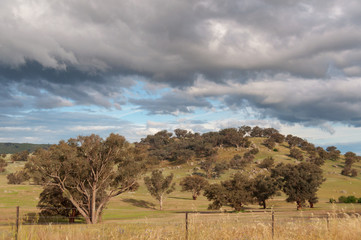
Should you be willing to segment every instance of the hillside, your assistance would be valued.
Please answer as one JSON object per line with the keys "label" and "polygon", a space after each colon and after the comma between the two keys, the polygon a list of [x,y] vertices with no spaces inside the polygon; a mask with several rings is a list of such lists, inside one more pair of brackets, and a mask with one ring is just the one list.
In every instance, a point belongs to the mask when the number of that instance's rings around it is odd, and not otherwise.
{"label": "hillside", "polygon": [[[152,169],[162,169],[165,175],[174,174],[174,180],[176,183],[176,188],[165,201],[164,207],[165,211],[158,211],[157,201],[151,197],[146,188],[143,179],[139,179],[140,188],[134,192],[126,192],[112,199],[105,210],[103,217],[104,220],[111,220],[149,218],[174,218],[179,212],[190,211],[206,211],[210,202],[202,195],[194,202],[189,192],[182,192],[179,183],[183,177],[191,175],[195,172],[204,173],[199,164],[206,159],[193,155],[188,161],[181,163],[182,157],[176,161],[160,160],[158,163],[148,166],[148,177]],[[335,205],[329,203],[330,198],[338,199],[342,195],[353,195],[357,197],[361,197],[361,176],[353,177],[341,175],[341,171],[345,162],[345,156],[341,155],[337,160],[326,159],[322,166],[323,176],[326,180],[321,186],[317,194],[319,201],[313,210],[307,207],[303,210],[323,213],[332,211],[335,207],[340,210],[351,211],[361,211],[361,204],[346,204],[338,203]],[[267,137],[249,137],[249,147],[216,147],[217,151],[216,163],[230,162],[234,155],[243,155],[253,148],[259,149],[251,163],[241,170],[233,169],[228,169],[218,177],[214,178],[208,179],[210,183],[217,183],[229,179],[236,171],[241,171],[249,175],[267,171],[261,169],[257,166],[261,161],[267,157],[273,157],[276,166],[280,162],[295,164],[300,162],[290,156],[290,147],[288,142],[276,143],[273,149],[268,148],[263,144]],[[3,207],[5,212],[13,212],[13,207],[18,205],[28,212],[39,212],[36,206],[41,190],[41,186],[33,185],[29,182],[19,185],[7,185],[6,174],[20,170],[24,166],[24,162],[9,163],[5,172],[0,174],[0,199],[3,199],[0,206]],[[282,193],[269,200],[267,212],[271,208],[278,212],[283,212],[287,214],[295,215],[297,211],[294,203],[289,203],[285,201],[286,195]],[[256,203],[246,205],[245,211],[258,211],[262,208]],[[360,173],[361,169],[361,161],[353,163],[353,168]],[[299,148],[304,157],[303,163],[310,157],[308,152]],[[232,208],[225,206],[222,209],[232,211]],[[180,144],[181,140],[177,139],[173,143]],[[188,154],[183,150],[181,156]],[[148,136],[148,140],[152,143],[151,136]],[[148,155],[148,159],[153,158]],[[146,148],[148,152],[151,149]],[[153,149],[155,153],[159,153]]]}
{"label": "hillside", "polygon": [[27,151],[32,152],[39,148],[47,148],[51,145],[49,144],[40,144],[22,143],[0,143],[0,154],[12,154],[20,152],[27,150]]}

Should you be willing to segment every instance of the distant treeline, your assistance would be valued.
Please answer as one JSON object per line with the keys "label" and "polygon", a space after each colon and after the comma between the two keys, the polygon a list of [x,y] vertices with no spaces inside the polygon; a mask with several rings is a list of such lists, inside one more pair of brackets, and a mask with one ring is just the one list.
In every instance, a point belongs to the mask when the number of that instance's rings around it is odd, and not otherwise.
{"label": "distant treeline", "polygon": [[0,154],[12,154],[24,151],[33,152],[37,149],[39,148],[43,148],[45,149],[49,148],[50,144],[39,144],[21,143],[0,143]]}

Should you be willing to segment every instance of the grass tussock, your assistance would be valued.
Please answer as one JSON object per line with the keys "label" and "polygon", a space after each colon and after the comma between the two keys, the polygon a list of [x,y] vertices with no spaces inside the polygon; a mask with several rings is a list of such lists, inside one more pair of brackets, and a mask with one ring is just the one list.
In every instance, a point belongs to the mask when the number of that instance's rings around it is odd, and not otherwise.
{"label": "grass tussock", "polygon": [[[80,240],[84,239],[89,240],[97,239],[152,240],[177,239],[186,239],[185,222],[180,218],[170,222],[140,221],[133,223],[108,223],[93,225],[77,224],[79,225],[21,225],[18,239],[41,240],[68,240],[73,239]],[[272,222],[269,214],[257,214],[245,216],[243,213],[237,214],[205,215],[193,214],[189,216],[188,235],[188,240],[217,240],[222,239],[227,240],[272,239]],[[357,214],[345,214],[341,215],[330,215],[329,218],[319,218],[305,217],[289,218],[276,215],[276,220],[274,226],[274,239],[292,239],[309,240],[313,239],[342,240],[360,239],[361,233],[361,216]],[[13,239],[14,235],[14,231],[10,229],[0,229],[0,239]]]}

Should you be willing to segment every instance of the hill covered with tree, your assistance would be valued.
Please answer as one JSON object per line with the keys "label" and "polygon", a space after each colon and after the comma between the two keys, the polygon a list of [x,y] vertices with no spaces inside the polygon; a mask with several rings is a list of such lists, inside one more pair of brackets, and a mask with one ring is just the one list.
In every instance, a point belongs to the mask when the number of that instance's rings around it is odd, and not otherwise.
{"label": "hill covered with tree", "polygon": [[[55,206],[59,207],[59,196],[64,196],[64,209],[74,209],[74,211],[64,211],[70,219],[75,214],[82,215],[87,223],[96,223],[102,214],[103,210],[112,198],[129,191],[135,191],[140,185],[158,200],[162,210],[164,196],[178,192],[174,181],[196,201],[201,194],[209,201],[208,209],[217,209],[225,207],[240,211],[247,205],[258,203],[265,209],[269,199],[282,194],[283,201],[296,203],[297,210],[307,206],[311,208],[319,201],[318,191],[329,176],[341,176],[349,181],[359,179],[360,165],[360,157],[350,151],[343,156],[335,146],[330,146],[325,149],[296,136],[280,134],[277,129],[244,126],[237,128],[229,128],[202,134],[176,128],[173,133],[164,130],[148,136],[133,144],[128,143],[124,137],[114,134],[105,139],[96,135],[84,136],[59,142],[48,149],[37,150],[26,160],[25,168],[13,174],[12,178],[30,179],[30,183],[56,187],[54,188],[44,188],[40,198],[39,207],[45,212]],[[143,184],[141,174],[149,175],[152,171],[152,177],[145,177]],[[326,195],[330,198],[335,196]]]}
{"label": "hill covered with tree", "polygon": [[33,152],[37,149],[40,148],[45,148],[45,149],[49,148],[50,144],[40,144],[22,143],[0,143],[0,154],[12,154],[24,151]]}

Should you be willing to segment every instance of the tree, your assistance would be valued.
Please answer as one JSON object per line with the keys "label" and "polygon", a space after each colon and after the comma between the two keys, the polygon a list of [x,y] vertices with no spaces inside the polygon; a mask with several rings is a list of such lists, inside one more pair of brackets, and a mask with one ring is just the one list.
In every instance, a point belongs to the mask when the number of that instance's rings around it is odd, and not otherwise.
{"label": "tree", "polygon": [[212,156],[207,157],[204,161],[200,163],[200,168],[205,171],[206,177],[208,178],[212,178],[212,174],[213,172],[214,166],[216,163],[216,155],[212,155]]}
{"label": "tree", "polygon": [[0,173],[4,172],[7,165],[6,161],[4,160],[6,159],[0,158]]}
{"label": "tree", "polygon": [[235,155],[234,155],[232,159],[230,161],[230,167],[233,169],[241,169],[245,168],[248,164],[248,162],[243,159],[241,155],[237,154]]}
{"label": "tree", "polygon": [[228,205],[235,209],[235,211],[239,211],[242,209],[243,205],[248,203],[252,201],[251,184],[248,178],[240,173],[236,173],[230,180],[224,181],[219,184],[213,184],[208,186],[204,191],[204,196],[206,196],[209,201],[213,201],[208,208],[211,209],[218,209],[224,205]]}
{"label": "tree", "polygon": [[187,130],[179,129],[175,129],[174,132],[177,138],[181,139],[185,138],[188,134],[188,131]]}
{"label": "tree", "polygon": [[344,168],[341,172],[342,175],[356,177],[357,175],[357,171],[356,169],[352,169],[352,165],[357,161],[358,161],[360,157],[358,157],[355,153],[351,152],[346,152],[344,156],[345,156],[345,163]]}
{"label": "tree", "polygon": [[225,162],[219,162],[221,163],[216,163],[213,169],[213,174],[214,176],[212,177],[217,178],[219,178],[221,174],[224,174],[226,170],[230,169],[229,168],[229,164],[228,164]]}
{"label": "tree", "polygon": [[253,153],[258,151],[257,147],[256,149],[252,149],[244,154],[242,158],[242,156],[238,154],[234,155],[232,159],[231,159],[229,164],[231,169],[243,169],[253,161],[255,157]]}
{"label": "tree", "polygon": [[337,149],[335,146],[330,146],[326,148],[326,150],[328,153],[329,160],[330,159],[334,161],[338,160],[340,156],[341,152],[338,150]]}
{"label": "tree", "polygon": [[263,142],[263,146],[264,144],[267,148],[272,150],[272,148],[273,150],[276,144],[275,140],[272,138],[268,138]]}
{"label": "tree", "polygon": [[47,216],[55,216],[60,215],[69,218],[69,223],[74,223],[75,218],[80,214],[71,202],[67,197],[63,196],[61,189],[56,186],[47,185],[40,194],[39,199],[39,203],[38,201],[37,207],[41,210],[40,215]]}
{"label": "tree", "polygon": [[300,150],[296,148],[291,148],[290,150],[290,154],[289,156],[298,160],[298,161],[302,161],[304,158],[301,150]]}
{"label": "tree", "polygon": [[144,180],[146,186],[151,195],[158,200],[160,208],[160,210],[163,210],[163,202],[166,196],[167,195],[174,191],[175,187],[175,183],[172,184],[173,177],[173,173],[168,176],[164,177],[161,170],[155,170],[153,171],[152,172],[151,177],[145,177]]}
{"label": "tree", "polygon": [[251,150],[244,153],[243,158],[247,163],[250,163],[254,160],[255,156],[253,153],[258,150],[252,149]]}
{"label": "tree", "polygon": [[27,161],[29,156],[29,151],[26,150],[18,153],[16,153],[11,155],[11,160],[12,162],[19,161]]}
{"label": "tree", "polygon": [[315,164],[319,166],[322,166],[325,162],[326,161],[322,158],[318,156],[311,156],[308,160],[309,162]]}
{"label": "tree", "polygon": [[257,126],[253,127],[250,133],[250,136],[253,137],[263,137],[263,129]]}
{"label": "tree", "polygon": [[277,132],[278,133],[274,133],[269,137],[273,139],[275,139],[273,140],[277,143],[281,143],[285,141],[285,136]]}
{"label": "tree", "polygon": [[21,184],[26,181],[30,179],[30,176],[24,171],[16,171],[15,173],[11,173],[7,175],[8,183],[9,184]]}
{"label": "tree", "polygon": [[317,198],[316,194],[312,195],[311,195],[308,200],[310,207],[311,208],[313,208],[315,203],[319,202],[318,201],[318,196]]}
{"label": "tree", "polygon": [[357,177],[358,173],[356,169],[352,169],[351,172],[351,177]]}
{"label": "tree", "polygon": [[105,208],[110,199],[127,191],[131,191],[136,190],[139,185],[136,180],[144,171],[144,167],[143,163],[140,159],[135,158],[134,149],[122,136],[115,134],[110,134],[108,138],[104,140],[98,136],[94,134],[90,136],[80,136],[75,139],[69,139],[68,142],[62,141],[57,145],[53,145],[47,150],[42,149],[38,151],[34,157],[30,159],[26,167],[29,169],[30,174],[41,175],[42,184],[45,186],[54,186],[61,191],[64,196],[70,201],[87,223],[95,224],[100,220],[103,209]]}
{"label": "tree", "polygon": [[272,157],[268,157],[264,159],[263,160],[263,161],[257,165],[260,168],[264,168],[268,169],[268,170],[272,168],[274,164],[274,159]]}
{"label": "tree", "polygon": [[253,129],[249,126],[244,125],[240,127],[238,131],[243,135],[241,136],[249,135],[250,135],[250,134],[252,130]]}
{"label": "tree", "polygon": [[329,158],[329,153],[326,151],[321,147],[317,147],[316,150],[318,155],[321,159],[325,160]]}
{"label": "tree", "polygon": [[196,200],[199,195],[200,195],[201,191],[205,189],[209,184],[207,180],[200,176],[194,175],[192,176],[188,176],[182,179],[180,183],[181,188],[182,186],[182,191],[185,191],[192,192],[193,201],[194,200]]}
{"label": "tree", "polygon": [[304,141],[304,140],[298,137],[291,135],[287,135],[285,140],[286,140],[289,145],[290,148],[296,147],[296,146],[300,147],[301,145]]}
{"label": "tree", "polygon": [[278,178],[282,187],[283,191],[288,197],[286,200],[289,202],[297,202],[297,210],[301,209],[303,204],[307,201],[311,199],[315,199],[318,190],[323,181],[325,181],[322,175],[322,169],[318,166],[314,164],[310,163],[301,163],[296,165],[288,164],[285,165],[281,163],[276,166],[272,171],[272,177]]}
{"label": "tree", "polygon": [[189,149],[179,148],[181,149],[174,149],[170,150],[169,159],[172,163],[177,165],[179,164],[183,164],[187,162],[189,160],[194,156],[194,151],[193,151]]}
{"label": "tree", "polygon": [[223,145],[224,145],[227,147],[236,147],[238,150],[239,148],[239,147],[244,145],[243,133],[239,131],[235,128],[227,128],[219,131],[219,134]]}
{"label": "tree", "polygon": [[262,136],[265,137],[270,138],[272,135],[277,134],[279,133],[277,129],[273,128],[264,128],[262,131]]}
{"label": "tree", "polygon": [[253,179],[251,181],[252,191],[252,195],[259,203],[265,210],[266,208],[266,200],[267,200],[277,193],[278,190],[280,189],[279,184],[276,179],[269,176],[263,175],[258,175]]}

